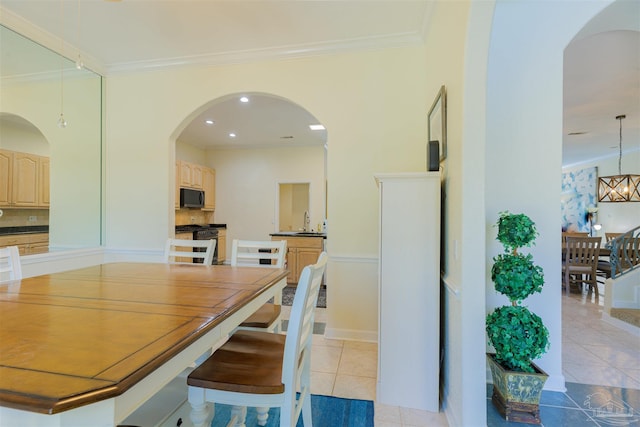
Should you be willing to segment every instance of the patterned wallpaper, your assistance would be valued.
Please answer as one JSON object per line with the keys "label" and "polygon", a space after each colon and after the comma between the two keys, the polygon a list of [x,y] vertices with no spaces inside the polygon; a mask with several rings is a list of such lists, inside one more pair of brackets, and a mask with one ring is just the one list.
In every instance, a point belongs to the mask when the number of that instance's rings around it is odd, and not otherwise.
{"label": "patterned wallpaper", "polygon": [[587,217],[587,207],[597,207],[596,199],[597,171],[597,167],[594,167],[572,171],[563,172],[562,177],[561,209],[562,217],[562,229],[565,231],[576,231],[589,232],[589,225]]}

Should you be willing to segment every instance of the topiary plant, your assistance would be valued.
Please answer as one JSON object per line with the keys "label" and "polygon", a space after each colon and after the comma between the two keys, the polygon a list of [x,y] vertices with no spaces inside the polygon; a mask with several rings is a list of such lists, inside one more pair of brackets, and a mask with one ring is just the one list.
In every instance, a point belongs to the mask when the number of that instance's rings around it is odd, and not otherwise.
{"label": "topiary plant", "polygon": [[491,277],[497,291],[509,297],[511,305],[497,308],[486,317],[486,331],[490,342],[496,351],[495,360],[509,370],[528,372],[535,372],[530,361],[539,357],[546,352],[549,346],[547,329],[539,317],[520,304],[522,300],[536,292],[541,292],[544,281],[543,269],[534,264],[532,254],[523,255],[518,253],[518,248],[531,246],[538,235],[534,222],[524,214],[512,214],[506,211],[501,213],[496,225],[498,229],[497,239],[503,244],[505,252],[493,258],[494,264],[491,271]]}

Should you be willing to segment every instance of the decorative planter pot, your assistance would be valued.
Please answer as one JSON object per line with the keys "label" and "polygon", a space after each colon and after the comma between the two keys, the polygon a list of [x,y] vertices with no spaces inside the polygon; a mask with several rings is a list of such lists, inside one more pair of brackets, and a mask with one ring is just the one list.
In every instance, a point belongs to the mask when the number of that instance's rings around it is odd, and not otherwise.
{"label": "decorative planter pot", "polygon": [[548,375],[536,365],[531,363],[536,373],[519,372],[507,370],[494,360],[494,354],[487,354],[492,374],[493,382],[493,387],[492,402],[500,414],[508,421],[513,421],[534,424],[540,424],[539,404],[542,390],[547,379]]}

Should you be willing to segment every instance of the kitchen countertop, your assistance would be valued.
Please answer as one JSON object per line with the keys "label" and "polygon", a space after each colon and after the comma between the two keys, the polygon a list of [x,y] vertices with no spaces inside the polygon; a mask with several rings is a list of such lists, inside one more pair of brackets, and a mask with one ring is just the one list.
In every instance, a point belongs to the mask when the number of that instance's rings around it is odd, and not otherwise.
{"label": "kitchen countertop", "polygon": [[41,225],[39,226],[24,226],[4,227],[0,227],[0,236],[5,235],[24,234],[45,233],[49,233],[49,225]]}
{"label": "kitchen countertop", "polygon": [[204,225],[198,224],[189,224],[185,225],[180,225],[175,227],[175,233],[186,232],[191,232],[195,231],[209,228],[226,229],[226,224],[208,224]]}
{"label": "kitchen countertop", "polygon": [[320,232],[307,232],[297,231],[299,232],[293,231],[281,231],[283,232],[279,232],[271,233],[270,236],[275,236],[298,237],[316,237],[326,239],[326,233]]}

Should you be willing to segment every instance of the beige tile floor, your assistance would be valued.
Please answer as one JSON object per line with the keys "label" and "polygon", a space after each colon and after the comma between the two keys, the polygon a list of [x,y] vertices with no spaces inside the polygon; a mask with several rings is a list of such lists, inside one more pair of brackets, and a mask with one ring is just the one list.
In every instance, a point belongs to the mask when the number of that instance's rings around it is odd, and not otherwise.
{"label": "beige tile floor", "polygon": [[[377,353],[377,343],[371,343],[326,339],[321,335],[314,335],[313,342],[311,368],[312,393],[354,399],[372,400],[375,404],[375,427],[448,427],[444,413],[436,413],[380,404],[376,403]],[[320,323],[326,323],[326,309],[316,309],[315,322]],[[283,306],[283,318],[288,319],[290,307]]]}
{"label": "beige tile floor", "polygon": [[563,294],[563,329],[562,348],[563,371],[566,381],[578,383],[640,389],[640,336],[612,325],[602,320],[603,306],[603,289],[600,287],[600,298],[596,299],[593,293],[573,294],[567,297]]}
{"label": "beige tile floor", "polygon": [[[573,294],[569,297],[563,296],[563,372],[568,382],[640,389],[640,337],[602,321],[603,302],[588,294]],[[362,399],[376,401],[377,344],[327,339],[320,335],[314,335],[312,358],[312,393],[347,398]],[[375,402],[375,427],[448,427],[444,413],[435,413],[379,404]],[[326,309],[316,309],[315,322],[326,323]],[[290,307],[283,307],[283,318],[288,319]]]}

